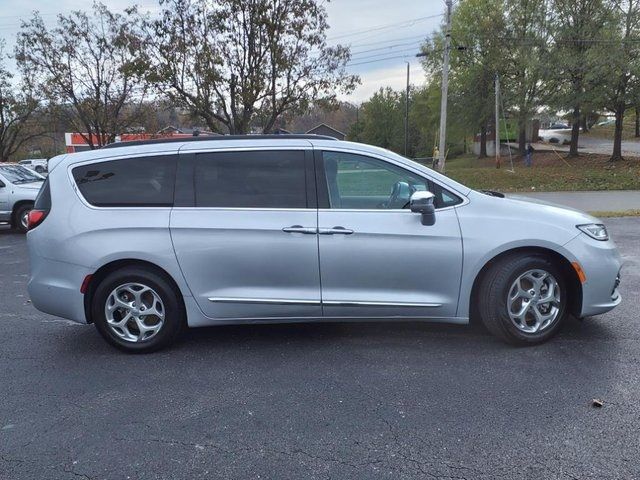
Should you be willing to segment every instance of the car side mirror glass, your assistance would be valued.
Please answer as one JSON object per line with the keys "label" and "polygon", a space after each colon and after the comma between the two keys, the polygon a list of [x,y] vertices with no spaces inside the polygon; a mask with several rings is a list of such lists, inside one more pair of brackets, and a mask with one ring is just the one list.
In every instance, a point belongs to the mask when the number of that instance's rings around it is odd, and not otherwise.
{"label": "car side mirror glass", "polygon": [[434,206],[435,195],[428,191],[415,191],[410,198],[410,209],[412,212],[421,214],[421,223],[426,226],[431,226],[435,224],[435,204]]}

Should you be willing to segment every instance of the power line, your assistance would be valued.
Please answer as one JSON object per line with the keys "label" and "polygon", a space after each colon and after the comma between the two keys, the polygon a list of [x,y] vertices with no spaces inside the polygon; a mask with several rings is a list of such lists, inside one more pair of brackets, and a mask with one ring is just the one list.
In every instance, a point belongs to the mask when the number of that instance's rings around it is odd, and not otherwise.
{"label": "power line", "polygon": [[[352,52],[352,57],[366,53],[382,50],[392,49],[398,47],[411,45],[416,46],[416,43],[420,43],[420,41],[412,41],[414,42],[409,42],[390,45],[385,46],[366,50],[362,50],[357,52]],[[387,52],[390,53],[395,53],[393,52]]]}
{"label": "power line", "polygon": [[353,59],[353,60],[358,61],[366,60],[376,58],[376,57],[387,56],[394,54],[396,54],[408,52],[412,52],[417,53],[418,48],[406,48],[402,49],[396,50],[392,52],[381,52],[376,54],[368,55],[367,56]]}
{"label": "power line", "polygon": [[403,21],[394,23],[380,25],[369,28],[356,30],[335,36],[327,38],[327,40],[332,40],[365,34],[398,26],[410,26],[428,19],[437,18],[442,16],[442,14],[437,14]]}
{"label": "power line", "polygon": [[375,45],[378,45],[389,42],[401,41],[413,39],[419,39],[423,38],[425,39],[430,38],[423,34],[416,35],[405,37],[400,37],[373,42],[366,43],[362,44],[363,43],[358,43],[354,44],[352,43],[348,45],[350,48],[357,47],[363,47]]}
{"label": "power line", "polygon": [[398,59],[415,58],[415,55],[399,55],[397,56],[393,56],[385,58],[354,63],[348,63],[343,66],[347,67],[352,67],[362,65],[391,60]]}

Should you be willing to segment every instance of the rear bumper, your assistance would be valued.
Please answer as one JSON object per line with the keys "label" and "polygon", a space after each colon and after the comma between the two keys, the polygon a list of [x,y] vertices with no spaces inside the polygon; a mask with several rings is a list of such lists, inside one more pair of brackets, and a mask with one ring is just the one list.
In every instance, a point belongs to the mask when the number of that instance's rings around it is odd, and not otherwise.
{"label": "rear bumper", "polygon": [[574,254],[586,275],[586,281],[582,285],[582,305],[580,311],[580,318],[604,313],[611,310],[621,303],[621,297],[617,287],[619,282],[622,263],[621,257],[612,241],[603,242],[592,239],[585,234],[580,234],[564,247]]}
{"label": "rear bumper", "polygon": [[32,253],[30,248],[31,275],[28,284],[28,292],[33,305],[39,310],[45,313],[57,316],[81,323],[87,323],[84,306],[84,295],[79,291],[84,277],[92,272],[88,268],[35,256]]}

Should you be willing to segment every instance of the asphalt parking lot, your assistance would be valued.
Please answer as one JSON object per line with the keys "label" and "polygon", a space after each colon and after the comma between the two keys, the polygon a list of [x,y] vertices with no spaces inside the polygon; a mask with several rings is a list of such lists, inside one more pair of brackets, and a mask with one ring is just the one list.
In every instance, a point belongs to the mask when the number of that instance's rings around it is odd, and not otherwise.
{"label": "asphalt parking lot", "polygon": [[[590,478],[640,478],[640,218],[625,218],[606,221],[625,259],[622,287],[623,303],[613,312],[581,322],[571,319],[559,337],[540,347],[514,348],[502,344],[478,328],[410,323],[334,324],[220,327],[190,331],[176,348],[149,355],[127,355],[110,348],[91,326],[82,326],[39,313],[29,303],[26,288],[28,268],[25,237],[0,227],[0,479],[154,479],[185,478],[265,479],[412,478],[445,479]],[[594,397],[604,402],[602,409],[591,406]]]}

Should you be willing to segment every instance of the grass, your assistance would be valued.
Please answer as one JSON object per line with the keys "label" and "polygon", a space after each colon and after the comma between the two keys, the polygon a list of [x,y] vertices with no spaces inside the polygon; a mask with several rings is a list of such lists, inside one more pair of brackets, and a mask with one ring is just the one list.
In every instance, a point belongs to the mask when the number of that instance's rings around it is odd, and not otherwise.
{"label": "grass", "polygon": [[640,216],[640,210],[636,209],[631,210],[619,211],[592,211],[587,213],[599,218],[620,217],[631,217]]}
{"label": "grass", "polygon": [[478,159],[474,156],[465,156],[451,159],[446,162],[446,175],[471,188],[494,190],[505,192],[606,190],[640,190],[640,159],[628,159],[615,163],[608,162],[609,157],[604,155],[586,154],[574,159],[568,159],[562,154],[541,152],[533,154],[533,167],[529,168],[525,167],[521,158],[514,157],[514,173],[509,172],[510,166],[508,157],[502,157],[502,168],[496,169],[493,159]]}
{"label": "grass", "polygon": [[[615,124],[611,123],[606,125],[601,126],[595,125],[586,133],[581,132],[580,135],[581,136],[613,140],[615,129]],[[638,140],[635,136],[635,115],[633,110],[629,110],[625,116],[623,123],[622,140]]]}

